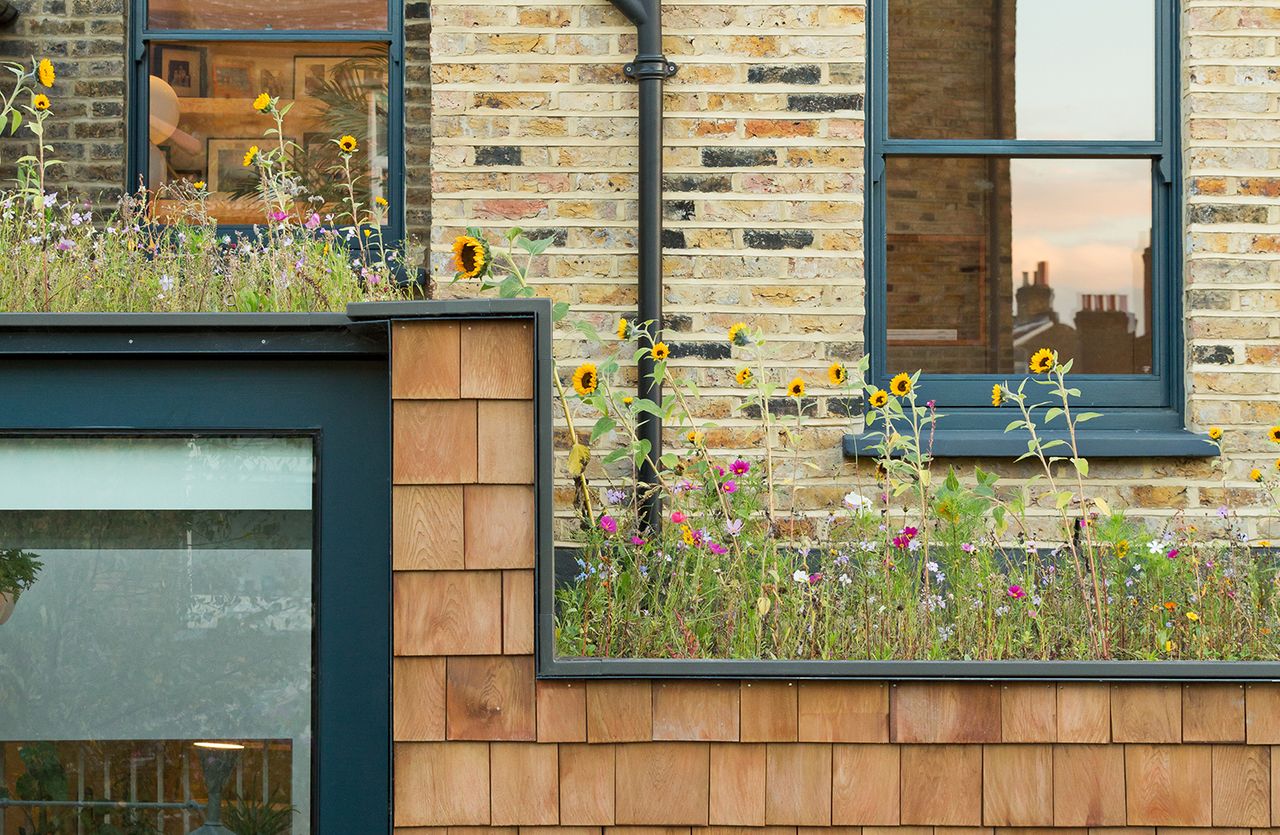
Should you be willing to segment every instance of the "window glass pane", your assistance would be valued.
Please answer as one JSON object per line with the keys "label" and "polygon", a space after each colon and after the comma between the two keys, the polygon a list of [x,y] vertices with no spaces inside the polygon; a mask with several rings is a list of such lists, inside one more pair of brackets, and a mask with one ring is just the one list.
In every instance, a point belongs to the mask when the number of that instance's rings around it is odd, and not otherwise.
{"label": "window glass pane", "polygon": [[309,832],[311,754],[313,453],[310,438],[103,438],[0,438],[0,509],[0,572],[38,560],[32,583],[16,597],[0,595],[0,785],[17,801],[109,799],[127,804],[124,809],[9,806],[0,810],[0,831],[8,833],[44,814],[50,831],[188,833],[201,824],[217,795],[226,825],[251,814],[275,814],[292,834]]}
{"label": "window glass pane", "polygon": [[245,3],[227,0],[148,0],[148,26],[153,29],[268,30],[385,30],[388,25],[388,3],[384,0],[344,0],[337,2],[306,0],[280,0],[264,3]]}
{"label": "window glass pane", "polygon": [[1074,358],[1076,373],[1150,374],[1152,365],[1151,162],[1126,160],[895,157],[887,160],[886,191],[888,364],[891,369],[923,369],[929,373],[1013,373],[1022,371],[1030,354],[1040,347],[1054,348],[1063,359]]}
{"label": "window glass pane", "polygon": [[890,136],[901,138],[952,139],[1153,139],[1155,119],[1155,4],[1150,0],[902,0],[889,0],[889,37],[888,115]]}
{"label": "window glass pane", "polygon": [[345,194],[336,139],[350,133],[359,143],[350,163],[357,188],[357,200],[367,207],[386,190],[388,119],[388,53],[386,45],[325,43],[201,42],[153,44],[150,49],[150,186],[161,191],[160,215],[173,211],[174,202],[164,200],[164,184],[205,182],[210,193],[206,208],[221,223],[262,223],[267,212],[257,193],[259,176],[242,162],[249,147],[275,148],[279,140],[265,132],[274,127],[274,119],[253,109],[253,98],[264,92],[280,98],[279,106],[294,105],[284,119],[287,158],[298,188],[297,211],[335,212]]}

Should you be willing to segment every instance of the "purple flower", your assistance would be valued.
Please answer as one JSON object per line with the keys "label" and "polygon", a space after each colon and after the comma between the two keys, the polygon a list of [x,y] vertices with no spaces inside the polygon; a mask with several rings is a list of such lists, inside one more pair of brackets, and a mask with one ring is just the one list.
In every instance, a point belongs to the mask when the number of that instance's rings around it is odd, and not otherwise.
{"label": "purple flower", "polygon": [[56,245],[56,249],[60,251],[69,251],[75,247],[75,243],[69,239],[62,237]]}
{"label": "purple flower", "polygon": [[626,499],[626,493],[622,489],[611,488],[606,491],[606,500],[609,504],[614,505],[620,504]]}
{"label": "purple flower", "polygon": [[810,574],[808,580],[810,586],[819,582],[823,579],[823,575],[819,571],[819,573]]}
{"label": "purple flower", "polygon": [[637,547],[641,547],[645,545],[645,540],[637,535],[633,535],[630,539],[631,544]]}
{"label": "purple flower", "polygon": [[737,459],[730,465],[730,471],[735,475],[743,475],[749,472],[750,468],[750,463],[742,459]]}
{"label": "purple flower", "polygon": [[270,213],[270,219],[276,222],[281,222],[287,219],[287,213],[280,210],[275,210]]}
{"label": "purple flower", "polygon": [[728,549],[725,547],[715,542],[711,542],[707,545],[711,551],[717,555],[723,555],[727,553]]}
{"label": "purple flower", "polygon": [[1227,519],[1229,512],[1228,506],[1222,506],[1218,508],[1217,512],[1220,518]]}
{"label": "purple flower", "polygon": [[731,494],[737,492],[737,484],[732,478],[723,482],[722,489],[726,494]]}
{"label": "purple flower", "polygon": [[305,228],[309,230],[315,230],[320,226],[322,222],[318,213],[313,212],[304,224]]}
{"label": "purple flower", "polygon": [[725,470],[723,466],[717,464],[713,466],[718,476],[723,477],[725,474]]}
{"label": "purple flower", "polygon": [[1008,595],[1015,599],[1022,599],[1026,597],[1026,592],[1017,584],[1008,586]]}
{"label": "purple flower", "polygon": [[1179,549],[1173,548],[1168,551],[1167,555],[1166,555],[1168,559],[1175,559],[1179,553]]}
{"label": "purple flower", "polygon": [[936,406],[936,400],[932,400],[926,401],[926,405],[928,409],[933,410]]}
{"label": "purple flower", "polygon": [[744,523],[742,519],[734,519],[727,522],[725,526],[726,532],[731,536],[735,537],[741,532]]}
{"label": "purple flower", "polygon": [[600,525],[603,530],[610,534],[616,533],[617,529],[617,521],[607,514],[601,517],[600,521]]}
{"label": "purple flower", "polygon": [[976,549],[974,545],[970,543],[966,542],[960,546],[962,550],[966,553],[973,553]]}

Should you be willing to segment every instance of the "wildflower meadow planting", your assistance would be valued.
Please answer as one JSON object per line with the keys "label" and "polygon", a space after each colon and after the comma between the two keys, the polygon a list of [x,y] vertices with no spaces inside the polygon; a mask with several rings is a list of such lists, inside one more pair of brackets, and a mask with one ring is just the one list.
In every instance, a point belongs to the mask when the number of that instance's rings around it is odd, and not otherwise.
{"label": "wildflower meadow planting", "polygon": [[[878,442],[840,504],[817,516],[794,507],[806,427],[806,378],[770,379],[767,335],[740,322],[727,330],[743,414],[758,416],[760,448],[740,455],[718,456],[705,443],[717,424],[696,418],[699,387],[669,364],[669,346],[651,339],[649,324],[622,319],[607,336],[585,321],[573,323],[599,358],[556,373],[562,413],[573,440],[565,467],[575,486],[577,572],[556,590],[556,652],[565,657],[908,660],[1280,660],[1280,567],[1268,543],[1248,540],[1233,510],[1222,507],[1213,526],[1198,526],[1176,519],[1152,529],[1090,491],[1088,460],[1080,455],[1079,430],[1100,415],[1077,409],[1069,359],[1046,349],[1034,353],[1025,374],[992,387],[992,405],[1008,412],[1008,432],[1024,437],[1035,475],[1009,486],[981,468],[962,474],[933,462],[929,443],[946,416],[919,383],[920,373],[899,373],[885,390],[864,384],[868,363],[832,363],[820,385],[866,403],[865,429]],[[455,242],[456,280],[474,279],[503,296],[533,295],[528,264],[546,245],[513,231],[499,252],[474,228]],[[637,484],[633,473],[652,451],[636,429],[643,413],[662,417],[672,442],[656,461],[657,483]],[[665,392],[661,403],[638,398],[619,384],[623,370],[649,352]],[[1273,509],[1280,486],[1273,472],[1250,474]],[[662,527],[645,528],[643,506],[652,497],[662,502]],[[775,413],[779,396],[795,404],[784,417]],[[568,305],[557,304],[554,318],[568,326]],[[1222,430],[1212,429],[1205,443],[1226,444]],[[1268,432],[1280,455],[1280,426]]]}

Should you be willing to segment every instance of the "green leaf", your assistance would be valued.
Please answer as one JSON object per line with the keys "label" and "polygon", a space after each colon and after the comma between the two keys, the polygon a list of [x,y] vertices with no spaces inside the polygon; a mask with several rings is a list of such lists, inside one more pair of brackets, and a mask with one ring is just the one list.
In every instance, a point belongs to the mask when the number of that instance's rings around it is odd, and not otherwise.
{"label": "green leaf", "polygon": [[1025,423],[1022,419],[1015,419],[1008,424],[1003,432],[1008,433],[1016,429],[1024,427]]}
{"label": "green leaf", "polygon": [[1103,416],[1103,413],[1091,412],[1084,412],[1075,416],[1075,422],[1079,423],[1095,419]]}
{"label": "green leaf", "polygon": [[1077,457],[1072,459],[1073,464],[1081,476],[1087,477],[1088,475],[1089,467],[1087,459]]}
{"label": "green leaf", "polygon": [[1062,491],[1057,494],[1055,503],[1058,510],[1062,510],[1068,506],[1073,498],[1073,494],[1069,491]]}
{"label": "green leaf", "polygon": [[607,416],[603,416],[597,420],[592,429],[589,442],[594,443],[601,437],[611,431],[616,427],[616,422],[611,418]]}
{"label": "green leaf", "polygon": [[624,447],[612,451],[605,456],[602,460],[602,464],[607,466],[630,455],[632,450],[628,447]]}
{"label": "green leaf", "polygon": [[670,469],[674,468],[679,462],[679,456],[674,453],[666,452],[660,458],[660,462],[665,468]]}
{"label": "green leaf", "polygon": [[554,241],[554,237],[550,236],[544,238],[533,240],[523,237],[516,240],[515,244],[532,256],[536,256],[545,252]]}
{"label": "green leaf", "polygon": [[1056,407],[1051,407],[1046,411],[1044,421],[1047,424],[1063,414],[1063,409]]}
{"label": "green leaf", "polygon": [[589,322],[584,320],[579,320],[574,323],[574,328],[580,332],[589,339],[592,343],[599,344],[601,340],[597,331],[593,325]]}
{"label": "green leaf", "polygon": [[558,302],[553,304],[552,311],[552,316],[553,322],[557,323],[561,321],[570,310],[570,304],[566,302]]}

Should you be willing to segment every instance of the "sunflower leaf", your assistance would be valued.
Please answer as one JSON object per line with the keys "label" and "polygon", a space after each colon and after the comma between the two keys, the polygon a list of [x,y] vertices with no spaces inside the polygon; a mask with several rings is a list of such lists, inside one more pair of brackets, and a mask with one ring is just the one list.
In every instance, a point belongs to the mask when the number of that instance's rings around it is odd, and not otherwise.
{"label": "sunflower leaf", "polygon": [[601,437],[612,430],[616,427],[616,422],[611,418],[607,416],[603,416],[597,420],[592,429],[589,442],[594,443]]}

